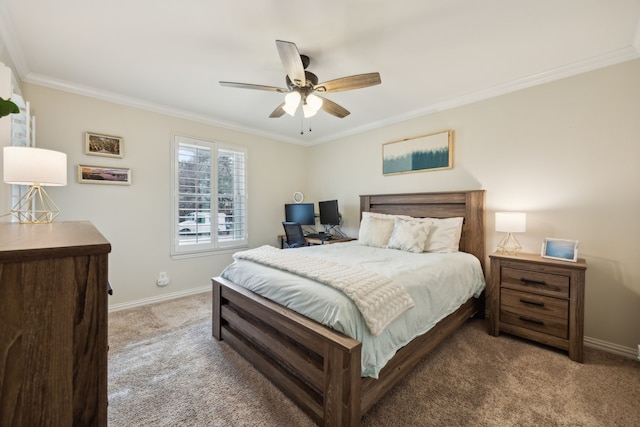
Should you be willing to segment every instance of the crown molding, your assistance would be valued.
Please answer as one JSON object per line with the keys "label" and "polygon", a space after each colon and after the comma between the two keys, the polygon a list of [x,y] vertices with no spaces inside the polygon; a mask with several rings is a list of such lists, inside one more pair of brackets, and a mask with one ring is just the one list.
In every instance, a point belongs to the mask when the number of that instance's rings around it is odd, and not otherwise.
{"label": "crown molding", "polygon": [[[484,100],[590,71],[635,59],[640,58],[640,51],[634,45],[612,52],[509,82],[439,103],[429,105],[425,107],[383,120],[376,121],[370,124],[335,133],[326,137],[302,141],[298,139],[256,130],[230,122],[220,120],[204,115],[176,109],[168,106],[154,103],[122,95],[51,78],[33,73],[28,73],[20,76],[23,82],[38,85],[110,102],[183,119],[219,127],[252,135],[289,143],[308,146],[320,144],[396,124],[409,120]],[[637,33],[636,39],[640,38]]]}
{"label": "crown molding", "polygon": [[[355,128],[320,139],[313,141],[317,144],[392,125],[409,120],[481,101],[550,82],[573,76],[620,63],[640,58],[640,49],[634,46],[630,46],[606,54],[573,63],[569,65],[549,70],[520,79],[509,82],[439,103],[429,105],[402,115],[396,116],[357,128]],[[640,25],[636,38],[636,43],[640,45]]]}

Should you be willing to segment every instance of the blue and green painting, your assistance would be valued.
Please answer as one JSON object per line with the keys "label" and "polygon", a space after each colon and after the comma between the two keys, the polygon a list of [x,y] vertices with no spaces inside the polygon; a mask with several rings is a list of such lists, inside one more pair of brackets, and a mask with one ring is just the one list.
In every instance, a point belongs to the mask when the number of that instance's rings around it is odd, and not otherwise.
{"label": "blue and green painting", "polygon": [[449,132],[444,132],[436,134],[414,139],[385,144],[383,147],[383,174],[389,174],[415,171],[447,168],[451,167],[450,162],[450,155]]}

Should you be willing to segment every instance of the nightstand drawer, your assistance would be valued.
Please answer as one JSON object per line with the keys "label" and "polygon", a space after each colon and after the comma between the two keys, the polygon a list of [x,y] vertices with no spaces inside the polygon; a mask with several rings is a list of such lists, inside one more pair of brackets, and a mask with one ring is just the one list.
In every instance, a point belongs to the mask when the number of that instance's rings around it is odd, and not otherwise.
{"label": "nightstand drawer", "polygon": [[568,306],[569,302],[566,300],[542,296],[503,288],[501,293],[500,310],[500,321],[506,323],[522,327],[558,337],[566,339],[568,336]]}
{"label": "nightstand drawer", "polygon": [[515,268],[503,267],[501,270],[501,286],[524,291],[537,293],[537,294],[563,298],[569,298],[569,277],[561,275],[528,270],[522,270]]}
{"label": "nightstand drawer", "polygon": [[543,296],[504,288],[501,293],[501,306],[513,308],[524,314],[539,317],[549,317],[567,320],[568,314],[569,301],[567,300]]}

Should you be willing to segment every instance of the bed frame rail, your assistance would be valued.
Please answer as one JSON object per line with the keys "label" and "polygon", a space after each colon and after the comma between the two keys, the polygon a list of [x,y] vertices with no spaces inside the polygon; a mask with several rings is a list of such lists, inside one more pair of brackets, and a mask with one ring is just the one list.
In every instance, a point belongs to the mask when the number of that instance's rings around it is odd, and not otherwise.
{"label": "bed frame rail", "polygon": [[237,351],[275,384],[320,425],[360,426],[360,397],[361,343],[248,291],[221,277],[212,278],[214,312],[219,313],[213,316],[213,336],[219,340],[223,340]]}
{"label": "bed frame rail", "polygon": [[391,388],[408,374],[420,362],[443,341],[456,331],[468,319],[476,315],[483,299],[472,298],[451,314],[439,322],[439,328],[433,328],[426,333],[418,337],[399,350],[394,358],[390,360],[380,372],[378,379],[366,377],[361,378],[361,410],[363,415],[370,410],[383,396]]}

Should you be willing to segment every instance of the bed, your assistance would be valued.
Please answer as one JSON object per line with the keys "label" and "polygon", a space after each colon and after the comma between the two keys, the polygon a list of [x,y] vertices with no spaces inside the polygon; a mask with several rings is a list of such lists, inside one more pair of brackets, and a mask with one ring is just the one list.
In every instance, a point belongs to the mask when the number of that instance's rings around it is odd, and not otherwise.
{"label": "bed", "polygon": [[[229,344],[277,386],[318,424],[328,426],[358,426],[362,416],[392,387],[435,347],[474,314],[484,314],[484,297],[470,298],[455,311],[438,322],[432,329],[414,339],[396,352],[374,378],[362,376],[361,357],[362,343],[221,277],[216,277],[212,279],[213,291],[213,337]],[[484,190],[454,192],[371,195],[360,196],[361,214],[365,212],[438,218],[464,217],[459,250],[475,255],[484,270]]]}

